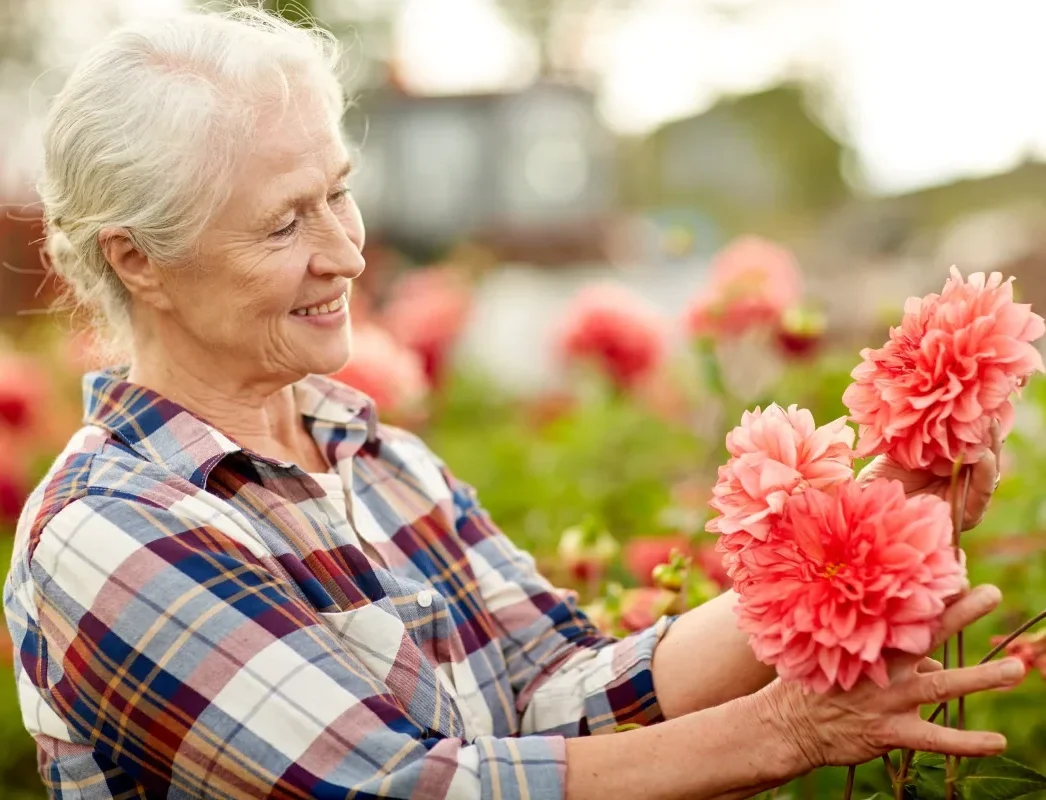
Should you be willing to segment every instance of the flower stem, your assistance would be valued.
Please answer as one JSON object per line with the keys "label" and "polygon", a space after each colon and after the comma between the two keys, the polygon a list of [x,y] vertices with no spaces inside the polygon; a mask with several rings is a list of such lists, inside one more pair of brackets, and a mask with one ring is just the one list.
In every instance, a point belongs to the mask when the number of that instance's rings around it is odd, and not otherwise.
{"label": "flower stem", "polygon": [[[993,659],[1021,635],[1034,626],[1046,620],[1046,608],[1044,610],[1017,628],[984,656],[977,664],[982,665]],[[903,794],[903,788],[915,751],[911,750],[903,750],[900,765],[895,783],[895,800],[902,800]],[[947,703],[940,703],[929,717],[927,721],[933,723],[946,708]]]}
{"label": "flower stem", "polygon": [[885,753],[882,756],[882,760],[892,783],[896,782],[897,774],[889,755]]}
{"label": "flower stem", "polygon": [[[964,473],[963,490],[960,497],[953,496],[953,502],[958,503],[955,511],[954,534],[956,557],[960,557],[960,540],[963,523],[965,519],[965,510],[969,492],[972,472],[971,468],[965,468]],[[961,669],[965,666],[964,639],[964,631],[958,630],[956,638],[957,660],[957,667]],[[960,730],[965,730],[965,696],[958,697],[957,726]],[[958,766],[958,759],[955,764]]]}
{"label": "flower stem", "polygon": [[844,800],[851,800],[853,792],[855,777],[856,766],[849,766],[847,773],[846,783],[844,791]]}
{"label": "flower stem", "polygon": [[902,750],[898,771],[894,774],[893,783],[895,800],[903,800],[904,792],[904,787],[907,780],[907,776],[913,754],[913,751],[907,749]]}

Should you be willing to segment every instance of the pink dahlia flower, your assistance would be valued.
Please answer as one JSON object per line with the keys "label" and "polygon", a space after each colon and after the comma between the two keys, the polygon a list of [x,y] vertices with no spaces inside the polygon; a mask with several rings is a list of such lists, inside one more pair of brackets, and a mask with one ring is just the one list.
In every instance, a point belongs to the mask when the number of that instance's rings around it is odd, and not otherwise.
{"label": "pink dahlia flower", "polygon": [[797,304],[801,296],[801,275],[796,260],[790,251],[770,241],[754,236],[743,236],[728,244],[712,261],[709,283],[693,300],[685,315],[684,323],[691,336],[735,336],[753,327],[777,324],[786,310]]}
{"label": "pink dahlia flower", "polygon": [[666,326],[658,311],[644,299],[622,286],[611,284],[598,284],[584,288],[575,298],[566,313],[558,344],[561,353],[567,361],[586,361],[594,363],[620,388],[631,388],[651,376],[664,361],[668,346]]}
{"label": "pink dahlia flower", "polygon": [[836,686],[849,691],[863,674],[883,687],[889,682],[884,652],[891,649],[915,655],[927,653],[947,599],[963,589],[966,572],[953,547],[949,504],[929,494],[907,498],[899,481],[876,480],[864,486],[853,480],[831,491],[809,490],[789,499],[775,529],[775,540],[761,545],[752,553],[753,577],[747,585],[738,605],[739,627],[747,633],[757,658],[775,666],[782,679],[798,681],[818,693]]}
{"label": "pink dahlia flower", "polygon": [[810,411],[793,405],[786,409],[771,403],[763,412],[759,408],[743,414],[741,423],[726,436],[726,445],[731,458],[719,470],[710,505],[721,515],[709,521],[706,531],[732,536],[742,532],[762,542],[769,537],[773,515],[780,514],[788,497],[808,487],[824,488],[853,477],[852,461],[854,433],[842,417],[818,429]]}
{"label": "pink dahlia flower", "polygon": [[1013,303],[1012,279],[1005,281],[1000,273],[971,275],[967,283],[954,267],[942,293],[907,301],[901,325],[891,330],[889,340],[882,348],[862,350],[862,362],[852,372],[853,381],[842,397],[859,429],[858,455],[887,454],[907,469],[928,469],[941,476],[948,475],[960,457],[966,464],[978,461],[990,445],[991,420],[998,419],[1004,436],[1012,426],[1014,413],[1010,397],[1032,373],[1044,371],[1043,359],[1032,343],[1046,332],[1043,318],[1031,311],[1030,305]]}

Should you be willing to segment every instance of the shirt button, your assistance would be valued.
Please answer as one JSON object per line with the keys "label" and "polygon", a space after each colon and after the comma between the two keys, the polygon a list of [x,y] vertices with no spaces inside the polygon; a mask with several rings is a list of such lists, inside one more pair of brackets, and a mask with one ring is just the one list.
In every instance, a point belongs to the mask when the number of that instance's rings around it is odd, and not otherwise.
{"label": "shirt button", "polygon": [[417,594],[417,603],[422,608],[427,608],[431,606],[433,599],[432,592],[426,589],[421,591]]}

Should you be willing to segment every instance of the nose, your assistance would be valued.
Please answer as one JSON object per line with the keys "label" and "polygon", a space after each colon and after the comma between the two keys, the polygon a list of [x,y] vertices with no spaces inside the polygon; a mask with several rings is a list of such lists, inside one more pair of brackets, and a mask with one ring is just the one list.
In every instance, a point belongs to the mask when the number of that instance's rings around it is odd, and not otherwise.
{"label": "nose", "polygon": [[328,211],[321,223],[316,226],[314,238],[314,250],[309,263],[309,271],[320,277],[329,276],[342,277],[352,281],[364,271],[366,263],[362,253],[365,239],[365,234],[361,218],[357,215],[347,225],[334,214]]}

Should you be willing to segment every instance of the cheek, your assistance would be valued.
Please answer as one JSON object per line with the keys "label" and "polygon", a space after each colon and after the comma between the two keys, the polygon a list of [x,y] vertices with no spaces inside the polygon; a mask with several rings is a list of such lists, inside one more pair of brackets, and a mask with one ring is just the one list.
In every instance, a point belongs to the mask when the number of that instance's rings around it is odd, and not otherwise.
{"label": "cheek", "polygon": [[194,327],[205,326],[216,333],[220,331],[231,332],[240,335],[248,328],[270,327],[285,315],[299,295],[301,283],[307,264],[307,257],[299,252],[302,248],[290,244],[285,247],[248,260],[232,259],[197,277],[186,289],[179,302],[185,318],[192,320]]}

